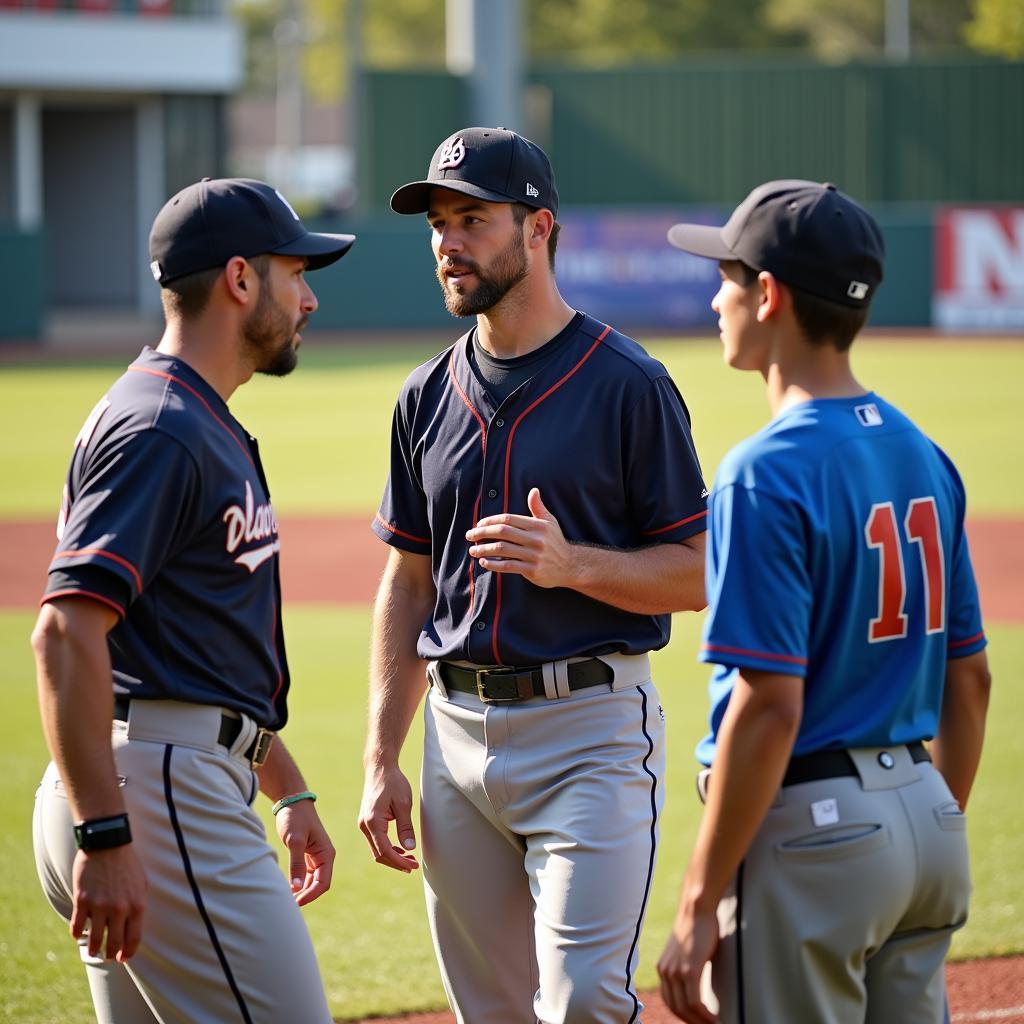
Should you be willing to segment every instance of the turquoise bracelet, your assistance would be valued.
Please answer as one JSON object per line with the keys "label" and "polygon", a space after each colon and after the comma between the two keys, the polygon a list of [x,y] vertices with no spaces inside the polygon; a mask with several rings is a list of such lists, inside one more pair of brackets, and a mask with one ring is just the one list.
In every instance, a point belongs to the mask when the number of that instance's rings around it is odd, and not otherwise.
{"label": "turquoise bracelet", "polygon": [[303,791],[292,795],[284,797],[277,801],[272,807],[272,814],[275,816],[284,808],[288,806],[307,799],[316,802],[317,796],[313,791]]}

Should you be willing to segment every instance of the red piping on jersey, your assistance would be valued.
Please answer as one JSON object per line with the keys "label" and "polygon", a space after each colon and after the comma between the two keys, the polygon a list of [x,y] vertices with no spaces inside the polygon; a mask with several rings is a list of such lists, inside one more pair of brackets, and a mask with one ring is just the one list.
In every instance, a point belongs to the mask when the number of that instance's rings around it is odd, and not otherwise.
{"label": "red piping on jersey", "polygon": [[124,609],[112,600],[104,596],[87,591],[75,589],[68,589],[45,594],[39,603],[40,607],[48,602],[60,597],[71,596],[82,596],[104,604],[116,611],[121,619],[126,618],[126,613]]}
{"label": "red piping on jersey", "polygon": [[134,580],[138,593],[141,594],[143,587],[141,576],[136,568],[128,561],[122,557],[106,550],[95,548],[85,548],[83,549],[70,549],[58,552],[53,559],[54,563],[60,559],[69,558],[81,555],[89,555],[107,558],[129,570]]}
{"label": "red piping on jersey", "polygon": [[277,646],[277,625],[279,613],[276,596],[273,601],[273,612],[272,645],[274,650],[277,666],[278,684],[271,699],[271,703],[274,707],[276,713],[276,700],[283,686],[283,671],[281,665],[281,658]]}
{"label": "red piping on jersey", "polygon": [[430,544],[432,539],[416,536],[401,530],[386,521],[378,511],[375,517],[376,521],[387,530],[393,534],[419,543]]}
{"label": "red piping on jersey", "polygon": [[[456,378],[454,367],[455,350],[453,347],[449,362],[449,373],[453,386],[460,398],[476,419],[481,431],[482,457],[482,468],[480,488],[473,510],[473,526],[475,526],[479,516],[479,512],[483,480],[483,472],[486,462],[486,452],[487,430],[486,425],[481,415],[475,408]],[[468,569],[469,603],[469,613],[473,615],[475,595],[474,559],[470,556]],[[499,599],[500,597],[500,576],[499,578]]]}
{"label": "red piping on jersey", "polygon": [[198,391],[181,379],[170,374],[145,367],[132,366],[127,369],[131,372],[139,372],[148,374],[171,381],[180,385],[196,398],[216,421],[232,438],[239,447],[251,465],[255,465],[250,452],[242,443],[232,429],[219,417],[206,400]]}
{"label": "red piping on jersey", "polygon": [[984,631],[982,631],[972,637],[962,640],[947,643],[947,649],[953,649],[969,645],[978,641],[984,638]]}
{"label": "red piping on jersey", "polygon": [[711,644],[703,644],[702,650],[710,652],[720,652],[730,654],[736,654],[760,658],[767,660],[779,661],[801,665],[807,664],[807,658],[782,654],[749,650],[730,646]]}
{"label": "red piping on jersey", "polygon": [[[508,513],[509,497],[510,462],[514,437],[517,429],[524,418],[572,377],[580,369],[612,329],[607,325],[587,351],[573,368],[529,405],[516,419],[509,433],[506,451],[504,479],[504,513]],[[500,656],[498,646],[498,631],[500,615],[502,590],[502,573],[497,573],[497,582],[495,619],[492,635],[492,652],[496,665],[504,664]]]}
{"label": "red piping on jersey", "polygon": [[706,509],[703,511],[695,514],[664,527],[653,530],[645,531],[641,531],[644,536],[652,536],[667,532],[707,516],[708,513]]}

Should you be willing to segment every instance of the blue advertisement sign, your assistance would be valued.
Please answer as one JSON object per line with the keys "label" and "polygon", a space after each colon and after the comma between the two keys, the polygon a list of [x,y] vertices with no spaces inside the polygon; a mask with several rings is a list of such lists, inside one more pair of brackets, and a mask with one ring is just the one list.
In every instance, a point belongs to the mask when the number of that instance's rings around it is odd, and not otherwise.
{"label": "blue advertisement sign", "polygon": [[616,327],[626,330],[642,327],[689,330],[714,327],[718,318],[709,305],[720,284],[716,261],[692,256],[670,246],[666,238],[667,229],[677,222],[722,224],[727,213],[715,208],[675,208],[587,209],[563,210],[559,216],[561,228],[556,259],[556,272],[560,291],[568,303]]}

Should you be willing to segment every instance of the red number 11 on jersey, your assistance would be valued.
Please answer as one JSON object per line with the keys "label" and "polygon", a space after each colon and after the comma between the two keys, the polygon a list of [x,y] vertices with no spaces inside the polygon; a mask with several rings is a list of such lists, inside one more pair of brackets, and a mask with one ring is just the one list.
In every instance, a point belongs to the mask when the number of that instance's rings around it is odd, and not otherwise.
{"label": "red number 11 on jersey", "polygon": [[[893,502],[885,502],[872,505],[864,530],[867,545],[878,550],[880,558],[878,600],[878,615],[869,622],[868,639],[871,643],[906,637],[908,617],[905,613],[907,585],[903,551]],[[926,634],[942,632],[945,621],[945,570],[936,503],[933,496],[911,499],[902,525],[908,543],[917,544],[924,582]]]}

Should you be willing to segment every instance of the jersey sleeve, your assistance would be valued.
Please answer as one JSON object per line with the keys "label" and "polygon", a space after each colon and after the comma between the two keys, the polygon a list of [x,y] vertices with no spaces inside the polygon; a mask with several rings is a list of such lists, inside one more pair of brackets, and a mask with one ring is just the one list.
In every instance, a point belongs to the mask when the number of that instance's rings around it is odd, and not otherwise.
{"label": "jersey sleeve", "polygon": [[627,494],[632,517],[645,543],[664,543],[679,542],[705,530],[707,512],[706,491],[699,462],[691,435],[689,415],[682,398],[671,378],[666,375],[655,379],[628,415],[625,432]]}
{"label": "jersey sleeve", "polygon": [[970,557],[966,533],[961,525],[955,544],[951,565],[951,579],[949,589],[949,603],[947,629],[947,657],[951,659],[966,657],[983,649],[987,643],[982,622],[977,586]]}
{"label": "jersey sleeve", "polygon": [[392,425],[389,475],[380,507],[372,523],[372,528],[378,537],[393,546],[416,554],[431,554],[431,541],[427,499],[416,470],[409,421],[405,406],[412,396],[404,393],[395,407]]}
{"label": "jersey sleeve", "polygon": [[796,505],[733,482],[712,494],[706,580],[709,607],[699,660],[732,668],[747,668],[805,677],[807,668],[812,594],[810,576],[805,558],[804,525]]}
{"label": "jersey sleeve", "polygon": [[200,483],[198,469],[190,453],[178,441],[157,429],[135,433],[112,449],[95,455],[81,468],[80,479],[67,512],[55,554],[51,562],[43,602],[74,592],[116,606],[122,615],[153,580],[177,544],[188,521]]}

